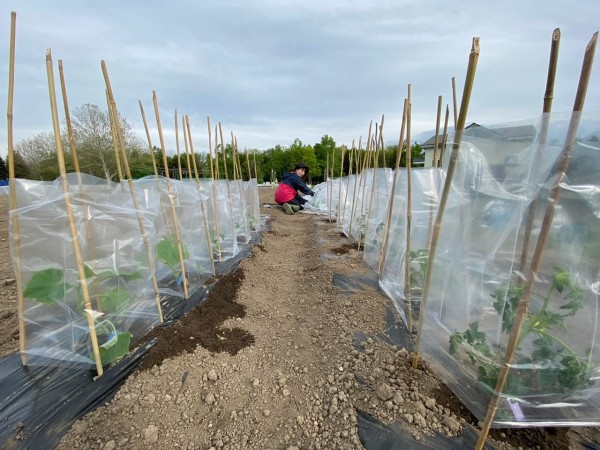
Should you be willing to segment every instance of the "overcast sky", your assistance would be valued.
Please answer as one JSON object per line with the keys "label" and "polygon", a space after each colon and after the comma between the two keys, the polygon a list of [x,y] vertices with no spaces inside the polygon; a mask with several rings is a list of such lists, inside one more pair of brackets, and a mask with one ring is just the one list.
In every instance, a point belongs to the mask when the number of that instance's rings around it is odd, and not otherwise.
{"label": "overcast sky", "polygon": [[[99,62],[105,59],[119,110],[146,141],[137,100],[143,103],[154,143],[159,144],[151,92],[157,92],[167,150],[175,151],[174,110],[190,116],[196,151],[207,151],[206,116],[210,116],[213,124],[221,121],[226,141],[233,130],[240,148],[266,149],[277,144],[288,146],[298,137],[304,144],[315,144],[326,133],[342,144],[367,135],[370,120],[377,124],[385,114],[384,137],[390,143],[398,140],[402,106],[409,82],[412,86],[412,133],[424,140],[435,127],[438,96],[452,109],[452,77],[456,77],[457,95],[460,102],[473,36],[480,37],[480,57],[467,121],[488,125],[540,116],[553,29],[559,27],[562,34],[553,111],[571,111],[585,47],[600,24],[600,3],[596,0],[558,1],[554,0],[450,1],[441,0],[403,1],[304,0],[296,2],[268,0],[128,1],[3,0],[0,6],[0,101],[3,118],[0,130],[0,156],[6,156],[6,115],[10,11],[17,11],[14,129],[15,142],[52,128],[45,60],[46,48],[52,49],[58,90],[58,59],[63,61],[70,108],[89,103],[105,106],[105,87]],[[600,111],[600,69],[597,55],[585,109]]]}

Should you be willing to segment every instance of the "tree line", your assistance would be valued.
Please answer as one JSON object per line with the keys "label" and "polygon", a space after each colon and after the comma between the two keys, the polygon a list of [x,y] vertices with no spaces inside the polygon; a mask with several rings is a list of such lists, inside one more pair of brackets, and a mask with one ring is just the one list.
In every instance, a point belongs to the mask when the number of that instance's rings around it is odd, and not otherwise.
{"label": "tree line", "polygon": [[[289,146],[280,145],[264,150],[238,150],[233,144],[219,145],[214,149],[212,162],[207,150],[195,154],[196,166],[200,177],[210,177],[211,173],[220,178],[240,176],[244,179],[256,177],[259,183],[280,180],[282,172],[292,169],[296,162],[302,162],[310,167],[310,181],[315,184],[326,179],[326,168],[333,177],[359,171],[365,165],[366,149],[360,149],[353,152],[351,168],[348,149],[345,149],[344,167],[340,167],[342,160],[342,147],[337,145],[332,136],[324,135],[319,143],[308,145],[297,139]],[[114,181],[119,180],[119,170],[113,136],[114,132],[108,112],[91,103],[73,109],[71,116],[71,134],[65,123],[61,132],[61,137],[67,171],[75,171],[75,163],[72,148],[76,151],[79,171]],[[14,147],[15,177],[39,180],[55,180],[59,175],[58,162],[55,138],[52,132],[43,132],[20,141]],[[124,145],[133,178],[155,175],[154,163],[160,176],[165,174],[161,150],[153,145],[152,151],[133,131],[133,126],[121,115],[118,119],[123,135]],[[172,151],[166,158],[171,178],[193,177],[194,161],[182,150],[179,157]],[[375,160],[375,152],[370,155],[369,167],[394,167],[399,145],[386,145]],[[423,155],[419,143],[411,146],[412,161]],[[8,178],[8,171],[4,162],[0,157],[0,179]],[[401,167],[406,167],[406,151],[402,151]]]}

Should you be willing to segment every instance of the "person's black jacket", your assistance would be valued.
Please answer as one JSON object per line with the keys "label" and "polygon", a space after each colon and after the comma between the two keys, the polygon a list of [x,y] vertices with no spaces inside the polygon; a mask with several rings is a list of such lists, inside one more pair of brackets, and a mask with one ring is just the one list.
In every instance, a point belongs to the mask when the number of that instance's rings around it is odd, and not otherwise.
{"label": "person's black jacket", "polygon": [[306,195],[314,196],[315,194],[306,184],[296,173],[292,171],[293,172],[285,172],[282,174],[281,183],[284,183],[290,186],[297,191],[299,191]]}

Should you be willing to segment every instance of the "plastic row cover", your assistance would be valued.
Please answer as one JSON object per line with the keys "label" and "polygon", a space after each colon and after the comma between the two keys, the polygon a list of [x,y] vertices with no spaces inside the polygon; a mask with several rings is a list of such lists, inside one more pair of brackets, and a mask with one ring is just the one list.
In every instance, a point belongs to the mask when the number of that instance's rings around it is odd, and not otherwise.
{"label": "plastic row cover", "polygon": [[[598,344],[600,267],[600,122],[597,117],[583,117],[581,132],[575,144],[566,178],[557,178],[554,174],[559,154],[565,146],[565,134],[569,117],[543,116],[549,127],[549,144],[541,147],[537,141],[528,146],[504,140],[472,137],[461,148],[434,262],[423,334],[423,351],[464,403],[480,418],[484,416],[500,370],[517,310],[529,272],[535,247],[539,239],[551,189],[560,188],[560,197],[540,265],[534,280],[533,291],[494,424],[498,426],[600,424],[600,391],[595,381],[600,371],[600,348]],[[539,130],[542,123],[533,123],[534,127]],[[586,135],[586,130],[596,131]]]}
{"label": "plastic row cover", "polygon": [[237,182],[231,182],[229,198],[224,183],[203,181],[199,189],[196,182],[159,179],[135,180],[132,193],[126,183],[114,183],[91,176],[70,174],[68,178],[70,200],[85,276],[85,286],[81,281],[72,238],[65,194],[59,180],[51,183],[15,179],[17,198],[11,214],[11,253],[14,268],[21,271],[24,297],[25,354],[29,364],[36,364],[37,356],[43,357],[40,363],[47,364],[50,358],[60,364],[68,363],[94,365],[91,335],[97,335],[103,365],[126,353],[131,342],[139,339],[160,321],[162,308],[184,297],[183,273],[187,280],[187,299],[214,273],[213,261],[223,261],[238,254],[238,236],[243,241],[249,240],[248,220],[244,219],[237,228],[234,221],[232,203],[237,203],[239,218],[256,217],[256,211],[247,211],[247,197],[258,203],[258,191]]}
{"label": "plastic row cover", "polygon": [[[464,134],[442,221],[435,262],[429,261],[429,248],[445,175],[440,169],[412,170],[411,236],[407,239],[407,190],[405,169],[398,170],[391,220],[382,223],[390,229],[385,256],[379,259],[381,214],[374,209],[392,203],[378,183],[379,175],[372,170],[349,178],[344,188],[348,194],[338,221],[346,234],[365,243],[365,259],[376,271],[381,264],[381,284],[406,321],[408,309],[418,318],[423,283],[428,264],[433,264],[426,311],[419,312],[425,319],[421,350],[427,360],[476,416],[483,420],[500,370],[519,301],[528,275],[552,188],[560,188],[560,195],[539,268],[534,279],[532,297],[493,426],[596,425],[600,423],[600,395],[596,381],[600,368],[598,338],[600,278],[600,175],[600,120],[595,116],[583,117],[566,177],[555,176],[559,153],[564,149],[569,117],[555,115],[524,123],[503,125],[499,128],[537,133],[543,125],[548,125],[548,145],[541,145],[538,138],[508,138],[502,132],[483,128]],[[405,265],[409,255],[411,262],[407,271]],[[451,153],[451,143],[445,151]]]}

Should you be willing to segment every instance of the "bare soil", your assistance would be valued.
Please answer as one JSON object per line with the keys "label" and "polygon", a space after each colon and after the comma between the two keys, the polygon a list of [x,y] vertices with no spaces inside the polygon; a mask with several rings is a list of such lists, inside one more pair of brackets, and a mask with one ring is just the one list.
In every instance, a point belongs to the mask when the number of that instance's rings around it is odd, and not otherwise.
{"label": "bare soil", "polygon": [[[261,212],[273,216],[272,231],[264,234],[262,244],[253,248],[252,257],[244,260],[236,272],[219,278],[207,300],[172,326],[156,328],[150,335],[160,337],[137,371],[125,383],[112,400],[75,423],[59,444],[60,449],[300,449],[350,449],[377,448],[374,442],[360,442],[357,408],[386,424],[396,422],[415,445],[430,440],[435,433],[454,438],[477,426],[477,421],[424,362],[418,369],[411,369],[412,353],[387,339],[391,330],[385,322],[391,303],[375,286],[364,284],[352,289],[341,289],[333,284],[334,276],[372,277],[372,271],[362,262],[362,253],[324,217],[305,214],[287,215],[272,203],[273,189],[260,188]],[[488,441],[499,449],[580,449],[581,434],[598,443],[598,428],[531,428],[492,430]],[[4,356],[18,349],[15,281],[9,257],[0,260],[0,350]],[[0,254],[8,255],[7,220],[7,198],[0,195]],[[397,317],[394,329],[402,327]]]}

